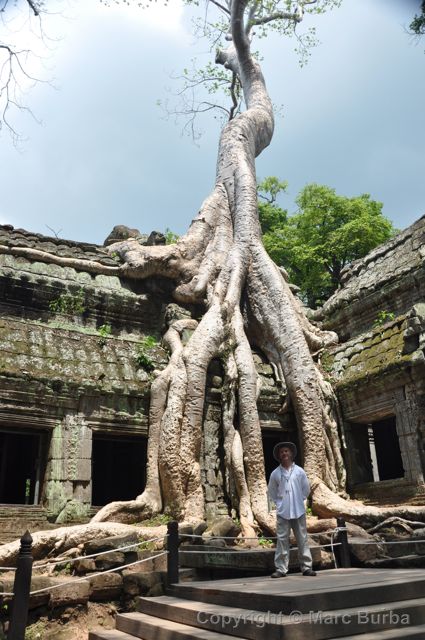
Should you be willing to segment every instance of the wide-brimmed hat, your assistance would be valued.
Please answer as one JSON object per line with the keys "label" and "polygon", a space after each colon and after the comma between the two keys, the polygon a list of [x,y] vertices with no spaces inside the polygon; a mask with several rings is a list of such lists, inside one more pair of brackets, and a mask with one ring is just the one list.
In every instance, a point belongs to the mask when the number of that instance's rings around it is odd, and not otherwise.
{"label": "wide-brimmed hat", "polygon": [[297,454],[297,448],[295,444],[291,442],[279,442],[274,446],[273,451],[273,456],[276,461],[280,462],[279,454],[279,450],[283,447],[286,447],[291,449],[293,453],[293,458],[295,458]]}

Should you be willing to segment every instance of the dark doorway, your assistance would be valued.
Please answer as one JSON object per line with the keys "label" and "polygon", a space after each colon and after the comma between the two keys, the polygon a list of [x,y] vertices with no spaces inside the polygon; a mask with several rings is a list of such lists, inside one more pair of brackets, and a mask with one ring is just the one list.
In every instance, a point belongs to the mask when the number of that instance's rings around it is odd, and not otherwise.
{"label": "dark doorway", "polygon": [[380,481],[385,480],[404,478],[404,471],[396,426],[396,421],[395,416],[370,424],[369,434],[372,457],[373,459],[373,446],[375,449],[378,474]]}
{"label": "dark doorway", "polygon": [[133,499],[144,490],[146,475],[146,438],[123,438],[93,435],[92,467],[92,505],[97,506],[102,506],[112,501]]}
{"label": "dark doorway", "polygon": [[351,479],[351,485],[401,478],[405,477],[396,425],[396,418],[392,416],[382,420],[367,424],[352,424],[348,440],[349,444]]}
{"label": "dark doorway", "polygon": [[43,433],[28,433],[16,431],[0,431],[0,503],[7,504],[38,504],[44,464],[42,457]]}

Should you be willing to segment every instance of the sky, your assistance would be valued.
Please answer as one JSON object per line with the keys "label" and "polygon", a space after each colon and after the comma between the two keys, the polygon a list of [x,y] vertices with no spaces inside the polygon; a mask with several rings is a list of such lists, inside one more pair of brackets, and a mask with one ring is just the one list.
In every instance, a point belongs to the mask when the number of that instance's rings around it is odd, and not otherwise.
{"label": "sky", "polygon": [[[63,238],[102,244],[115,224],[125,224],[144,233],[168,228],[183,234],[213,187],[220,122],[211,118],[198,122],[204,133],[197,143],[181,133],[183,124],[165,116],[157,101],[165,102],[179,87],[170,76],[178,74],[195,56],[204,61],[211,55],[205,44],[194,39],[186,13],[179,0],[171,0],[166,10],[158,3],[153,10],[142,11],[135,6],[117,5],[104,6],[99,0],[67,0],[56,16],[45,16],[43,24],[50,50],[34,62],[33,72],[47,81],[27,88],[22,102],[32,110],[40,124],[25,112],[10,115],[23,140],[16,146],[5,128],[0,133],[0,222],[51,236],[51,228]],[[400,230],[425,214],[425,128],[422,121],[425,110],[425,40],[415,43],[405,30],[419,6],[419,0],[343,0],[341,8],[309,20],[316,28],[321,44],[314,49],[307,65],[301,68],[291,42],[275,37],[258,41],[267,85],[273,102],[280,107],[272,143],[257,160],[258,179],[274,174],[290,185],[279,203],[293,213],[297,209],[293,199],[305,184],[315,182],[333,187],[341,195],[354,196],[365,193],[384,203],[383,211]],[[23,25],[13,36],[30,43]]]}

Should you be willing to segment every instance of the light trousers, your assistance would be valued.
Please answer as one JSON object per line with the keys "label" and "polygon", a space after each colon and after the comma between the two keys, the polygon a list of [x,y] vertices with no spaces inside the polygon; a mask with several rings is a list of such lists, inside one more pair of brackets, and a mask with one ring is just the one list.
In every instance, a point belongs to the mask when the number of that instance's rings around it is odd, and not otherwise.
{"label": "light trousers", "polygon": [[290,545],[289,540],[291,527],[293,531],[297,542],[298,550],[298,557],[301,570],[304,571],[308,569],[312,569],[312,556],[308,545],[306,521],[306,515],[304,514],[296,519],[285,519],[277,516],[277,541],[274,559],[276,570],[286,573],[288,572],[289,558],[289,551]]}

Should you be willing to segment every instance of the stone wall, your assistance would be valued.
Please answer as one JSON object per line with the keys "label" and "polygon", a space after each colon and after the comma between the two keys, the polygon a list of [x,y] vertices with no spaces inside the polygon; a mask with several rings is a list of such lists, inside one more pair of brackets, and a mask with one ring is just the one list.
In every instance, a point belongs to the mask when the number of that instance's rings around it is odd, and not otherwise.
{"label": "stone wall", "polygon": [[[425,243],[425,218],[421,218],[415,224],[346,269],[341,288],[327,301],[322,311],[323,325],[339,334],[341,344],[321,354],[321,364],[324,371],[332,380],[341,404],[344,421],[345,452],[349,482],[356,495],[356,478],[361,477],[355,450],[361,447],[355,424],[372,425],[391,416],[395,421],[404,474],[397,482],[378,482],[379,493],[369,483],[366,489],[359,488],[362,497],[374,495],[374,502],[413,499],[424,494],[424,426],[423,422],[425,366],[424,348],[425,344],[425,279],[424,275]],[[370,446],[364,436],[364,447]]]}

